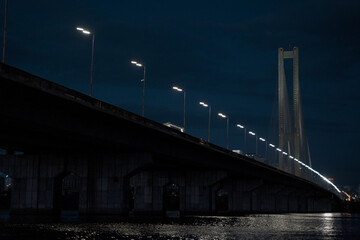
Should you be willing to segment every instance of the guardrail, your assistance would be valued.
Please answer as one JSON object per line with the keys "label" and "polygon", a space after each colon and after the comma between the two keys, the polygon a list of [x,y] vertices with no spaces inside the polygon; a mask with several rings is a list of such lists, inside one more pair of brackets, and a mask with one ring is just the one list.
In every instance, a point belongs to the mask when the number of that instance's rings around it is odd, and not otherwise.
{"label": "guardrail", "polygon": [[[346,197],[336,185],[327,178],[317,171],[299,160],[290,156],[286,159],[289,161],[288,163],[293,166],[293,168],[287,169],[281,169],[277,166],[271,164],[267,164],[278,169],[282,171],[284,171],[290,174],[295,175],[293,169],[297,166],[299,166],[301,174],[298,176],[319,186],[330,191],[342,199],[345,199]],[[254,158],[252,159],[262,162],[261,160]],[[266,164],[266,159],[264,159],[264,163]],[[299,164],[294,164],[297,163]]]}

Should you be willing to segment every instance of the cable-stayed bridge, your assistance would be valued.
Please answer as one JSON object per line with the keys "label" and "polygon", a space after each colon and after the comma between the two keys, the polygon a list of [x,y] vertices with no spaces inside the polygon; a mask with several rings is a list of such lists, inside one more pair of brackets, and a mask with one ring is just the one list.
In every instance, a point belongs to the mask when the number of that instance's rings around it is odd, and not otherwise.
{"label": "cable-stayed bridge", "polygon": [[280,164],[280,169],[236,153],[142,117],[7,65],[0,64],[0,148],[4,149],[0,156],[0,178],[3,206],[7,206],[11,214],[44,214],[52,213],[55,217],[65,210],[73,210],[84,216],[95,214],[160,214],[164,212],[175,214],[231,214],[244,213],[319,212],[334,211],[339,208],[340,201],[338,189],[296,155],[296,147],[286,152],[302,170],[298,172]]}

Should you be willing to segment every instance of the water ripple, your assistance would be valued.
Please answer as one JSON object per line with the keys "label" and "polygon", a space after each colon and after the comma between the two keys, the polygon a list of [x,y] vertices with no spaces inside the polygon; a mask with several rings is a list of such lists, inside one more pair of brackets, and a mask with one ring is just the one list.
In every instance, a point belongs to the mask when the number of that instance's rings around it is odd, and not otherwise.
{"label": "water ripple", "polygon": [[253,215],[238,217],[188,217],[174,220],[162,219],[128,219],[125,221],[97,223],[44,223],[38,224],[30,223],[16,224],[12,223],[0,224],[0,239],[4,240],[17,239],[25,239],[92,240],[115,240],[119,239],[134,240],[168,239],[185,240],[246,239],[266,239],[270,240],[275,239],[360,239],[360,215],[344,215],[339,213],[333,214],[303,214]]}

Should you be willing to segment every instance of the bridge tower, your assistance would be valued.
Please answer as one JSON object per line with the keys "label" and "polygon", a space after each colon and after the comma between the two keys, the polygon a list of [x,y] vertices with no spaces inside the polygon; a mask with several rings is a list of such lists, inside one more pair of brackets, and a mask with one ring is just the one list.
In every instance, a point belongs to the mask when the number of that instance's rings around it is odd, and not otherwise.
{"label": "bridge tower", "polygon": [[[299,80],[299,55],[298,48],[294,46],[293,50],[286,51],[282,48],[278,48],[278,98],[279,120],[279,147],[281,150],[286,152],[311,167],[311,161],[307,139],[304,127]],[[287,88],[284,65],[284,59],[293,59],[293,105],[289,106],[289,100]],[[288,158],[288,156],[279,153],[279,165],[280,169],[290,172],[298,176],[301,176],[301,168],[300,164]]]}

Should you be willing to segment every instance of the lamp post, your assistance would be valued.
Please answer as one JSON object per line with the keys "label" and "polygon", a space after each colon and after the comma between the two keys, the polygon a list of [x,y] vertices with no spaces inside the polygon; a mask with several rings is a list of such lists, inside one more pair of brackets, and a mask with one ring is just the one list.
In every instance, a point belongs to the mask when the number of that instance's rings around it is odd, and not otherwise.
{"label": "lamp post", "polygon": [[3,34],[3,50],[2,63],[5,63],[5,57],[6,45],[6,41],[7,25],[7,2],[9,1],[5,0],[4,13],[4,17]]}
{"label": "lamp post", "polygon": [[244,155],[246,152],[246,134],[247,136],[246,131],[246,127],[242,126],[244,125],[237,124],[237,128],[238,127],[242,129],[244,129]]}
{"label": "lamp post", "polygon": [[[271,143],[269,144],[268,145],[268,146],[275,149],[275,145]],[[276,151],[275,153],[275,160],[276,158]]]}
{"label": "lamp post", "polygon": [[256,153],[255,153],[257,156],[258,152],[258,147],[257,138],[255,133],[251,131],[249,131],[249,134],[253,136],[255,136],[256,146]]}
{"label": "lamp post", "polygon": [[183,119],[183,123],[184,133],[186,130],[185,131],[186,127],[186,92],[182,89],[175,86],[173,86],[173,89],[180,92],[183,92],[184,96],[183,94],[184,98],[184,104],[183,102],[184,108]]}
{"label": "lamp post", "polygon": [[[278,153],[279,155],[280,157],[280,155],[282,152],[282,150],[280,148],[276,148],[276,151],[280,153]],[[277,154],[275,157],[277,158]],[[281,167],[279,166],[278,166],[279,168]]]}
{"label": "lamp post", "polygon": [[227,131],[226,146],[228,150],[229,148],[229,117],[228,117],[225,115],[221,113],[218,113],[218,117],[219,116],[223,118],[226,118],[227,120]]}
{"label": "lamp post", "polygon": [[211,116],[211,106],[203,102],[199,102],[199,104],[207,108],[208,108],[208,116],[209,114],[208,119],[208,142],[210,142],[210,132]]}
{"label": "lamp post", "polygon": [[143,69],[143,79],[141,80],[143,83],[142,100],[142,117],[144,117],[144,111],[145,97],[145,93],[146,77],[146,69],[144,64],[139,63],[135,61],[132,61],[130,62],[138,67],[142,67]]}
{"label": "lamp post", "polygon": [[268,163],[267,152],[267,143],[266,139],[260,137],[259,140],[265,143],[265,163],[269,164]]}
{"label": "lamp post", "polygon": [[93,77],[93,73],[94,57],[94,51],[95,39],[95,35],[94,31],[92,32],[81,27],[79,27],[75,28],[79,31],[80,31],[84,34],[88,35],[92,35],[92,46],[91,63],[91,69],[90,86],[90,95],[92,98],[92,91]]}

